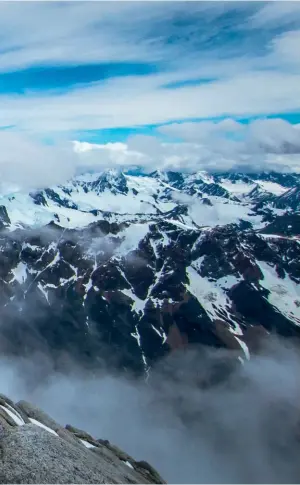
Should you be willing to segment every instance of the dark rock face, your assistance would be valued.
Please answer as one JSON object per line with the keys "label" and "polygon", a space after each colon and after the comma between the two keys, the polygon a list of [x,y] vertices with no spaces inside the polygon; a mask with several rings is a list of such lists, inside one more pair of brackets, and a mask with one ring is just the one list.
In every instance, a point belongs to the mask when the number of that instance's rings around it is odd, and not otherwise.
{"label": "dark rock face", "polygon": [[269,332],[274,330],[279,334],[283,336],[294,336],[299,338],[300,334],[298,327],[289,325],[289,321],[284,316],[279,314],[268,302],[266,298],[268,296],[268,292],[264,290],[257,291],[248,283],[244,281],[232,289],[230,295],[238,312],[246,316],[247,319],[255,325],[262,325]]}
{"label": "dark rock face", "polygon": [[101,175],[98,180],[90,184],[91,189],[98,193],[105,192],[103,191],[108,190],[114,194],[120,193],[123,194],[128,194],[128,189],[126,179],[123,173],[118,174],[113,171],[108,171]]}
{"label": "dark rock face", "polygon": [[46,198],[46,197],[50,200],[54,202],[56,204],[62,207],[73,209],[78,209],[78,206],[67,198],[62,198],[58,193],[51,189],[48,188],[43,191],[32,193],[30,195],[34,201],[35,205],[40,205],[47,206],[48,204]]}
{"label": "dark rock face", "polygon": [[0,228],[3,227],[1,228],[8,226],[11,222],[9,217],[7,213],[6,207],[2,205],[0,207]]}
{"label": "dark rock face", "polygon": [[36,192],[34,193],[30,193],[30,195],[36,205],[41,205],[46,206],[48,205],[46,200],[42,192]]}
{"label": "dark rock face", "polygon": [[3,395],[0,419],[0,445],[1,449],[0,464],[0,483],[142,483],[165,483],[156,470],[144,461],[138,462],[117,447],[111,444],[107,440],[97,439],[82,431],[69,425],[65,429],[44,412],[29,403],[20,401],[17,405]]}
{"label": "dark rock face", "polygon": [[78,206],[72,202],[71,203],[68,199],[60,197],[54,190],[47,188],[49,189],[45,189],[45,192],[48,198],[60,206],[72,209],[78,209]]}
{"label": "dark rock face", "polygon": [[274,234],[284,236],[296,236],[300,234],[300,214],[294,213],[289,213],[284,215],[276,217],[271,223],[264,228],[263,232],[266,234]]}
{"label": "dark rock face", "polygon": [[184,178],[182,174],[178,172],[171,171],[167,171],[167,176],[169,184],[178,189],[181,189],[184,183]]}
{"label": "dark rock face", "polygon": [[262,172],[258,173],[252,172],[247,173],[229,172],[222,172],[214,175],[215,182],[219,182],[224,178],[233,182],[240,182],[249,183],[254,182],[258,180],[262,180],[275,183],[288,188],[294,186],[298,184],[300,179],[299,174],[295,173],[280,173],[272,171],[270,172]]}
{"label": "dark rock face", "polygon": [[275,199],[273,203],[273,206],[279,209],[291,209],[294,211],[299,211],[300,209],[300,189],[298,186],[290,189],[287,192],[280,196]]}

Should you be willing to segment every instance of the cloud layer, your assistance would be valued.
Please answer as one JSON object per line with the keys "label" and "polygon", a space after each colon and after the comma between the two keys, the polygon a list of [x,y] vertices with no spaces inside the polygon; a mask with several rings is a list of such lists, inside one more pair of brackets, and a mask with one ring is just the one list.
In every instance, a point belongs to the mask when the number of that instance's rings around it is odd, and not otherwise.
{"label": "cloud layer", "polygon": [[[138,169],[148,173],[156,169],[190,172],[196,172],[200,170],[215,171],[237,170],[244,171],[261,170],[300,171],[300,125],[293,125],[281,119],[263,119],[244,124],[228,118],[219,122],[206,121],[200,122],[188,122],[168,124],[157,129],[152,136],[145,136],[141,135],[128,137],[127,143],[119,143],[97,144],[75,142],[75,150],[80,154],[81,171],[87,168],[96,170],[109,168],[117,168],[121,170]],[[156,135],[162,134],[166,137],[163,142]]]}
{"label": "cloud layer", "polygon": [[19,189],[30,190],[63,183],[74,176],[88,171],[99,172],[109,169],[116,169],[121,171],[136,170],[147,173],[157,170],[175,170],[192,173],[202,170],[213,171],[224,171],[229,170],[250,171],[271,170],[300,172],[300,125],[293,125],[281,119],[259,119],[246,124],[229,118],[218,122],[211,121],[172,123],[153,130],[153,136],[135,135],[128,137],[127,142],[110,142],[101,144],[76,141],[72,142],[62,141],[57,144],[45,144],[34,137],[14,132],[0,131],[0,161],[1,193],[9,193]]}

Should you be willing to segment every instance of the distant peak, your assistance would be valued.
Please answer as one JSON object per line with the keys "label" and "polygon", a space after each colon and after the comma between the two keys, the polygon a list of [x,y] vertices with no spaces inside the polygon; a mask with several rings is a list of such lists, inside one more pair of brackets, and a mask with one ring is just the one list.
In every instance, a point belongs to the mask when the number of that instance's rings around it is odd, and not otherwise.
{"label": "distant peak", "polygon": [[115,169],[109,169],[101,174],[98,179],[94,181],[91,185],[92,189],[99,193],[103,192],[107,189],[114,193],[120,193],[127,194],[128,190],[126,178],[124,174]]}

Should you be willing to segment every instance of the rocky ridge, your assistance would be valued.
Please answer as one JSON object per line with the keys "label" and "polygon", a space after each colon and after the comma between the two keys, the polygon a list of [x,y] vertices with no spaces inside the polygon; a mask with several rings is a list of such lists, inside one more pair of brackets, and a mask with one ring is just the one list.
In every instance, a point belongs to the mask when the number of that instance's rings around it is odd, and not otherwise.
{"label": "rocky ridge", "polygon": [[0,393],[0,483],[157,483],[165,483],[156,470],[145,461],[136,461],[126,453],[106,440],[94,438],[89,434],[70,425],[63,427],[44,412],[24,400],[16,403]]}

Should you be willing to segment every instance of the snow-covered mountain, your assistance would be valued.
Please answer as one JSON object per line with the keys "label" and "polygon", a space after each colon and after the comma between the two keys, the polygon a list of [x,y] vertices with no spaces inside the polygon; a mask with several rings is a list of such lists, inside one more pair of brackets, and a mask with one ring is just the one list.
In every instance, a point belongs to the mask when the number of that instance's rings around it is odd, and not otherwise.
{"label": "snow-covered mountain", "polygon": [[248,359],[261,337],[274,331],[287,336],[300,336],[300,222],[299,203],[300,175],[271,173],[249,174],[224,173],[212,174],[201,172],[194,174],[154,172],[146,177],[108,171],[103,173],[82,175],[63,185],[29,193],[14,193],[1,196],[0,219],[0,281],[1,351],[5,353],[29,354],[37,349],[48,353],[60,363],[63,355],[68,353],[86,365],[100,365],[104,361],[145,375],[157,359],[172,350],[196,343],[235,349],[240,360]]}

